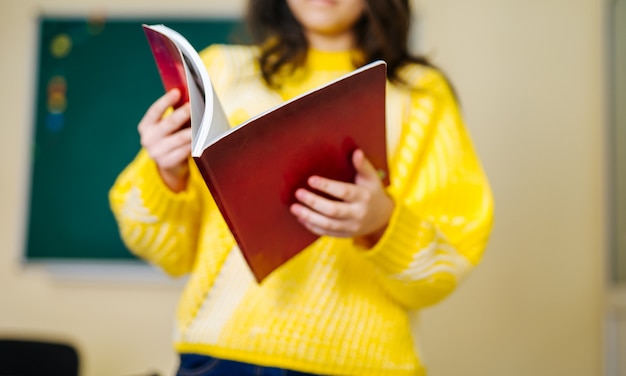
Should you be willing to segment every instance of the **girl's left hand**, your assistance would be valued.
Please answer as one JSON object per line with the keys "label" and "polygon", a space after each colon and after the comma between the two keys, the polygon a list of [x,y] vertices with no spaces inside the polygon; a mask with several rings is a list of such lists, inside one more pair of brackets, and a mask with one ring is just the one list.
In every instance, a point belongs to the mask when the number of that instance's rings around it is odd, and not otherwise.
{"label": "girl's left hand", "polygon": [[291,206],[291,211],[305,227],[315,234],[339,237],[352,237],[365,246],[371,247],[378,241],[386,228],[394,208],[394,202],[387,194],[376,170],[366,158],[362,150],[356,150],[351,158],[356,171],[355,183],[349,183],[333,180],[318,176],[312,176],[307,180],[310,187],[337,199],[338,201],[326,198],[304,188],[298,189],[295,194],[298,201]]}

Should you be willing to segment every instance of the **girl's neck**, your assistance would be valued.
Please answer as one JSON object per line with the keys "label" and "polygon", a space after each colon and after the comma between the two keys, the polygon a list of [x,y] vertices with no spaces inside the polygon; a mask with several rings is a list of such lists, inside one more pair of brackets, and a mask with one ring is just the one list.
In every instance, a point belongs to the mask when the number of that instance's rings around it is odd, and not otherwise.
{"label": "girl's neck", "polygon": [[310,48],[322,51],[347,51],[352,49],[355,44],[354,36],[352,32],[349,32],[338,35],[328,35],[312,32],[307,32],[306,37]]}

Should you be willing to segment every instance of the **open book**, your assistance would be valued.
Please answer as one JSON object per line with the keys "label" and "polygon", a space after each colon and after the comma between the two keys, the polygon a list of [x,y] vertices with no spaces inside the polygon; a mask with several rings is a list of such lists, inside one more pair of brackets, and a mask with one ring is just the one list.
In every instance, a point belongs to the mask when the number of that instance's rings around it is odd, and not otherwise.
{"label": "open book", "polygon": [[166,91],[177,86],[191,104],[192,156],[255,278],[259,282],[318,238],[301,225],[288,209],[296,201],[294,194],[298,188],[307,186],[306,180],[313,175],[349,182],[354,181],[355,171],[351,161],[352,153],[359,147],[379,172],[385,184],[389,184],[385,135],[385,104],[386,64],[382,61],[371,63],[323,86],[299,96],[233,127],[229,125],[205,67],[197,52],[182,35],[163,25],[143,25]]}

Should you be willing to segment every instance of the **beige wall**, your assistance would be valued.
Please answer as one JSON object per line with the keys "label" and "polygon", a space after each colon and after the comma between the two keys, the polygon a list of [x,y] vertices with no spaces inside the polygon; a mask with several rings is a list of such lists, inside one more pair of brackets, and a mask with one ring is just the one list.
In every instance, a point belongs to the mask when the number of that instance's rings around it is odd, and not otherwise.
{"label": "beige wall", "polygon": [[[603,0],[417,0],[423,21],[420,45],[449,73],[460,94],[468,124],[492,182],[496,200],[496,225],[484,262],[455,295],[423,314],[423,351],[433,376],[461,375],[492,376],[562,375],[575,376],[602,375],[603,266],[605,247],[604,107],[602,29]],[[29,164],[30,114],[33,91],[35,18],[39,11],[79,14],[105,9],[111,14],[145,14],[167,9],[182,13],[235,13],[244,0],[224,2],[220,0],[191,1],[3,0],[0,4],[0,108],[5,117],[0,128],[0,334],[39,335],[72,340],[78,344],[84,359],[83,370],[86,376],[134,375],[154,369],[168,375],[176,361],[169,344],[171,320],[181,285],[119,277],[59,279],[42,268],[23,268],[18,260],[23,243]]]}

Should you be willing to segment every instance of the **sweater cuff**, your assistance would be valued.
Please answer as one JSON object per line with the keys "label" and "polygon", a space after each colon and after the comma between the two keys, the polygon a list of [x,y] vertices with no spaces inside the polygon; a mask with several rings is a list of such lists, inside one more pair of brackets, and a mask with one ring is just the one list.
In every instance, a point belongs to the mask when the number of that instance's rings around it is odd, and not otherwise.
{"label": "sweater cuff", "polygon": [[150,208],[150,213],[158,218],[177,218],[184,213],[188,213],[189,204],[194,205],[200,209],[199,197],[197,190],[192,186],[192,181],[195,177],[195,173],[192,171],[194,166],[190,165],[190,176],[186,189],[180,192],[174,192],[169,189],[160,176],[156,163],[149,156],[147,162],[142,164],[137,175],[137,186],[140,192],[140,197],[145,207]]}
{"label": "sweater cuff", "polygon": [[422,219],[406,207],[402,205],[398,205],[393,213],[386,231],[376,245],[363,253],[364,257],[369,260],[380,270],[387,275],[396,275],[401,273],[408,268],[415,259],[418,254],[428,251],[437,237],[437,231],[431,223]]}

